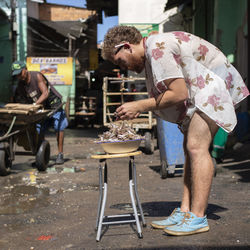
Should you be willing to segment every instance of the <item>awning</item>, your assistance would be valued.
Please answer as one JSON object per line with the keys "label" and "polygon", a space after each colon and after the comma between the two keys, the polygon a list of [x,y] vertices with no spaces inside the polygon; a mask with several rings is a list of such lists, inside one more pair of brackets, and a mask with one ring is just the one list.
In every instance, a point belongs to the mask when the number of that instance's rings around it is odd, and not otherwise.
{"label": "awning", "polygon": [[98,12],[99,16],[103,10],[106,17],[107,16],[114,16],[118,15],[118,0],[86,0],[86,3],[87,9],[91,10],[95,10]]}
{"label": "awning", "polygon": [[6,18],[8,21],[8,17],[6,13],[0,8],[0,21],[6,21]]}
{"label": "awning", "polygon": [[186,4],[193,1],[191,0],[168,0],[165,6],[164,12],[165,11],[166,11],[175,7],[177,7],[183,4]]}

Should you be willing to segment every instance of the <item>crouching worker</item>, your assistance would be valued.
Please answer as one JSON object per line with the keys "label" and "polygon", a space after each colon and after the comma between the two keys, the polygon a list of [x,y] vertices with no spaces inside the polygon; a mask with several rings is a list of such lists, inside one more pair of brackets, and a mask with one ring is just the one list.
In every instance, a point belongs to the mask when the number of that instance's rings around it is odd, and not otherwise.
{"label": "crouching worker", "polygon": [[[61,105],[62,101],[62,97],[49,82],[43,74],[39,72],[35,71],[28,71],[25,63],[20,61],[15,61],[12,65],[12,76],[17,78],[18,84],[16,89],[14,98],[15,102],[21,103],[32,104],[42,104],[45,109],[56,109]],[[58,149],[58,154],[56,160],[56,164],[64,164],[63,152],[64,134],[64,129],[68,126],[68,122],[64,110],[60,107],[53,115],[42,124],[37,124],[37,129],[39,136],[41,142],[44,138],[44,134],[47,127],[52,124],[56,132]]]}
{"label": "crouching worker", "polygon": [[184,182],[181,206],[175,209],[169,218],[159,221],[154,221],[150,224],[155,228],[162,228],[168,235],[189,235],[208,231],[209,227],[206,215],[206,210],[211,187],[214,169],[209,149],[211,142],[219,127],[228,133],[233,130],[237,122],[234,106],[249,96],[249,92],[237,70],[230,64],[224,54],[210,43],[194,35],[183,32],[171,32],[152,35],[144,39],[136,28],[128,26],[115,26],[108,31],[104,39],[102,51],[102,57],[118,65],[124,70],[129,70],[141,73],[145,67],[147,90],[150,98],[122,104],[116,111],[118,119],[125,120],[137,118],[141,112],[152,111],[161,118],[170,122],[177,123],[184,135],[185,164],[184,169]]}

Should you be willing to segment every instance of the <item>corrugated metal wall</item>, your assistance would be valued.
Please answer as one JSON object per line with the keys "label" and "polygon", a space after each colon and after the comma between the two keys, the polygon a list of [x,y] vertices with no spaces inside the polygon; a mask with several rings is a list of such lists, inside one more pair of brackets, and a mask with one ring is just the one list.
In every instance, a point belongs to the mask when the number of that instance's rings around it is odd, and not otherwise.
{"label": "corrugated metal wall", "polygon": [[12,86],[11,81],[11,73],[12,53],[12,45],[11,41],[9,37],[9,33],[11,28],[10,23],[8,20],[7,16],[2,16],[1,20],[0,21],[0,104],[8,102],[11,94],[11,90]]}

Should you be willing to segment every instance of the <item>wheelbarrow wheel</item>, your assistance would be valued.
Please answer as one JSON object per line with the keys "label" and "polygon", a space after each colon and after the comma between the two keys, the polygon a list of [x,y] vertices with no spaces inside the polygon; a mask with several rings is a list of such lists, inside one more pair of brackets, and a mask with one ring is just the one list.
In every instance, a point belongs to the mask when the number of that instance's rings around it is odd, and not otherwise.
{"label": "wheelbarrow wheel", "polygon": [[48,141],[44,140],[41,144],[36,155],[36,166],[39,171],[45,171],[47,169],[50,158],[50,145]]}
{"label": "wheelbarrow wheel", "polygon": [[167,165],[168,164],[164,161],[161,162],[160,174],[162,179],[166,179],[168,176]]}
{"label": "wheelbarrow wheel", "polygon": [[12,162],[9,158],[9,156],[6,151],[5,149],[1,149],[0,152],[0,174],[1,176],[5,176],[9,174],[10,173],[11,165],[12,167]]}
{"label": "wheelbarrow wheel", "polygon": [[152,138],[152,136],[150,132],[146,132],[145,135],[145,153],[148,154],[153,154],[154,150],[154,144]]}

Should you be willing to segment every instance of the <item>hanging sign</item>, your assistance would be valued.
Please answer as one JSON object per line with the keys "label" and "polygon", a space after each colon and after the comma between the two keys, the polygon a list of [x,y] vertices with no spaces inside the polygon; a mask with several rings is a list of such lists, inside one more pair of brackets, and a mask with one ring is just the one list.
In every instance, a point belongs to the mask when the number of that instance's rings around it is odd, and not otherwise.
{"label": "hanging sign", "polygon": [[52,85],[72,85],[73,75],[73,58],[71,57],[28,57],[27,60],[27,69],[30,71],[38,71],[40,72],[49,80]]}

